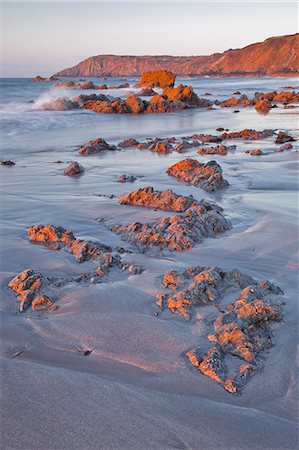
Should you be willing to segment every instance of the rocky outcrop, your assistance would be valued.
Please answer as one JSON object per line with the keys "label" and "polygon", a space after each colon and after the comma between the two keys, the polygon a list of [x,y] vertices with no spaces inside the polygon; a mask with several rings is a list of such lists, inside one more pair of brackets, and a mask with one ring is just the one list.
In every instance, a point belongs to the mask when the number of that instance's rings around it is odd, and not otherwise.
{"label": "rocky outcrop", "polygon": [[[230,393],[239,394],[251,376],[263,367],[264,352],[273,345],[271,328],[270,323],[282,321],[282,304],[272,301],[272,295],[282,295],[283,293],[279,287],[269,282],[259,283],[251,277],[243,274],[236,269],[231,272],[226,272],[217,267],[190,267],[182,272],[171,270],[165,273],[162,282],[165,291],[157,295],[157,305],[174,313],[182,315],[186,320],[191,320],[194,308],[212,304],[221,314],[215,320],[205,320],[206,337],[214,346],[204,353],[198,348],[191,349],[186,352],[186,356],[190,363],[203,374],[217,382]],[[226,311],[221,309],[221,300],[227,293],[241,290],[236,301],[229,304]]]}
{"label": "rocky outcrop", "polygon": [[200,202],[193,202],[192,198],[178,196],[171,191],[161,192],[156,192],[151,188],[145,188],[149,195],[149,201],[145,200],[146,192],[142,192],[130,193],[127,197],[123,196],[119,196],[119,201],[129,202],[143,206],[153,207],[154,204],[159,205],[159,209],[165,210],[185,209],[188,203],[192,202],[190,207],[185,210],[183,214],[155,220],[148,223],[142,223],[136,222],[129,225],[118,225],[111,227],[112,230],[121,235],[122,239],[135,245],[143,252],[155,247],[159,249],[167,249],[171,251],[180,251],[189,249],[207,237],[215,237],[217,234],[222,233],[231,228],[230,224],[222,214],[223,209],[216,205],[203,200]]}
{"label": "rocky outcrop", "polygon": [[[63,250],[73,255],[78,263],[82,263],[91,260],[96,262],[98,266],[95,272],[90,275],[86,275],[89,280],[93,278],[102,277],[108,273],[113,266],[121,270],[127,270],[134,274],[142,273],[143,268],[124,263],[122,262],[120,254],[117,252],[113,252],[111,248],[103,243],[97,242],[87,241],[75,238],[72,231],[64,229],[63,227],[56,227],[52,225],[41,225],[39,224],[29,228],[28,233],[28,237],[30,241],[45,245],[48,249]],[[83,276],[84,280],[87,277]]]}
{"label": "rocky outcrop", "polygon": [[206,99],[200,99],[194,92],[192,87],[180,84],[175,88],[164,88],[162,95],[172,102],[181,102],[191,107],[207,107],[212,105],[212,102]]}
{"label": "rocky outcrop", "polygon": [[52,311],[56,309],[56,307],[52,300],[47,296],[41,293],[43,290],[48,280],[41,274],[31,269],[26,269],[10,281],[8,285],[17,295],[20,304],[19,309],[21,313],[31,306],[32,310],[39,311]]}
{"label": "rocky outcrop", "polygon": [[110,146],[104,139],[100,138],[93,140],[90,141],[79,149],[79,153],[84,156],[97,154],[102,152],[105,151],[112,151],[116,150],[116,146]]}
{"label": "rocky outcrop", "polygon": [[256,140],[264,139],[266,138],[274,135],[274,131],[272,130],[268,130],[258,131],[251,129],[243,129],[245,130],[234,132],[225,132],[220,136],[221,140],[232,139]]}
{"label": "rocky outcrop", "polygon": [[259,112],[264,113],[268,113],[272,107],[272,106],[271,102],[267,99],[265,99],[258,101],[255,105],[255,109]]}
{"label": "rocky outcrop", "polygon": [[84,169],[78,162],[74,161],[64,170],[64,174],[70,176],[78,176],[84,173]]}
{"label": "rocky outcrop", "polygon": [[210,161],[205,164],[201,163],[196,160],[188,158],[177,163],[172,166],[167,170],[167,174],[174,177],[178,178],[180,181],[197,186],[209,192],[217,190],[222,189],[228,186],[230,184],[223,177],[222,173],[222,169],[216,161]]}
{"label": "rocky outcrop", "polygon": [[151,88],[155,87],[164,88],[168,88],[168,87],[172,88],[174,85],[176,77],[175,73],[165,70],[159,70],[157,71],[151,71],[143,72],[141,78],[141,79],[136,85],[135,83],[135,87],[142,87]]}
{"label": "rocky outcrop", "polygon": [[156,71],[166,69],[180,76],[201,76],[206,75],[218,77],[237,76],[298,76],[298,62],[297,53],[294,49],[298,48],[299,34],[273,37],[261,42],[247,46],[241,49],[233,50],[228,50],[222,53],[217,53],[207,56],[127,56],[105,55],[94,56],[83,61],[71,68],[60,71],[55,75],[72,77],[85,76],[135,76],[147,71]]}
{"label": "rocky outcrop", "polygon": [[189,198],[184,196],[175,194],[171,189],[164,191],[155,191],[153,187],[149,186],[127,193],[123,194],[117,197],[118,202],[124,205],[140,206],[145,207],[153,208],[161,210],[168,211],[184,212],[193,205],[194,206],[198,204],[191,195]]}
{"label": "rocky outcrop", "polygon": [[184,272],[172,271],[165,272],[162,283],[166,291],[157,295],[158,300],[157,304],[163,309],[167,308],[173,313],[182,315],[186,320],[190,320],[194,311],[194,307],[211,304],[218,309],[220,309],[220,301],[226,291],[232,288],[240,288],[242,289],[255,283],[252,277],[243,274],[236,269],[231,272],[225,272],[221,269],[217,267],[204,267],[200,266],[196,267],[190,266]]}

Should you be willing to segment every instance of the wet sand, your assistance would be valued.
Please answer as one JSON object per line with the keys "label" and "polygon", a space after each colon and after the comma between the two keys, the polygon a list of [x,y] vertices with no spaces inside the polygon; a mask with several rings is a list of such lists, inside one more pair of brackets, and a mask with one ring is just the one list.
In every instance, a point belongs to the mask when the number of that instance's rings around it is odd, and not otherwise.
{"label": "wet sand", "polygon": [[[298,235],[297,191],[298,187],[296,141],[292,151],[255,157],[245,154],[245,150],[272,150],[275,146],[273,138],[254,142],[230,141],[238,147],[226,156],[200,156],[194,147],[185,154],[158,155],[142,150],[129,149],[89,157],[79,156],[76,146],[100,136],[113,145],[126,138],[183,136],[196,132],[213,133],[219,125],[232,131],[247,128],[261,130],[267,128],[282,129],[297,137],[297,111],[278,108],[263,117],[250,108],[233,115],[230,110],[210,111],[189,111],[154,117],[105,117],[98,123],[89,123],[87,113],[81,126],[36,130],[5,140],[6,159],[16,160],[16,166],[1,168],[2,197],[1,242],[1,312],[2,340],[1,344],[2,446],[6,449],[187,449],[295,449],[297,445],[296,412],[297,398],[296,375]],[[262,281],[268,279],[281,287],[285,293],[284,321],[273,325],[274,347],[264,353],[264,369],[251,378],[241,396],[231,396],[219,385],[190,366],[182,354],[192,346],[205,345],[202,327],[206,307],[198,307],[191,323],[166,311],[161,314],[155,303],[155,294],[161,290],[161,275],[168,269],[183,268],[189,265],[216,265],[226,270],[236,268]],[[115,199],[96,195],[116,195],[150,185],[159,190],[171,188],[177,193],[217,202],[234,227],[224,234],[204,241],[189,251],[139,253],[96,219],[105,218],[108,225],[145,221],[166,214],[149,209],[119,205]],[[56,291],[58,310],[40,315],[34,312],[18,313],[17,299],[7,285],[14,276],[29,266],[48,276],[69,276],[86,272],[95,266],[93,262],[77,263],[67,252],[50,250],[27,241],[27,229],[37,223],[60,225],[71,230],[80,238],[98,240],[114,247],[123,246],[134,251],[124,255],[124,260],[147,268],[139,275],[110,273],[105,282],[98,284],[69,283]],[[165,173],[166,169],[187,156],[206,162],[212,158],[219,163],[230,186],[222,191],[208,193],[198,188],[181,183]],[[85,167],[84,175],[74,179],[63,175],[63,169],[74,159]],[[137,176],[135,183],[117,183],[118,177],[124,173]],[[84,350],[93,350],[89,356],[83,356]]]}

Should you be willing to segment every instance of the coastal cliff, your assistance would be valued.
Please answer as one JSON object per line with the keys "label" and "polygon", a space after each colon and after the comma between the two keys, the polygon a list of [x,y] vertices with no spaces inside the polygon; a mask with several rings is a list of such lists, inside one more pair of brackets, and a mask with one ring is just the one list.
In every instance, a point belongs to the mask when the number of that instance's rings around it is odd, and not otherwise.
{"label": "coastal cliff", "polygon": [[55,76],[68,77],[125,76],[138,76],[145,71],[167,69],[181,76],[212,76],[217,77],[240,76],[298,76],[299,70],[298,52],[299,46],[299,33],[296,34],[269,38],[262,42],[249,45],[241,49],[228,50],[222,53],[217,53],[207,56],[136,56],[100,55],[91,57],[70,68],[64,69],[56,73]]}

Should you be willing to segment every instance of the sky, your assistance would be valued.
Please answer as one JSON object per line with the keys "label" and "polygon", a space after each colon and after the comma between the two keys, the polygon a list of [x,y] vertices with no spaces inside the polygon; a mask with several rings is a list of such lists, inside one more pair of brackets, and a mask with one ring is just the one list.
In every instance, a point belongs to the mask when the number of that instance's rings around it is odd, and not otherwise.
{"label": "sky", "polygon": [[30,77],[38,74],[48,76],[64,68],[73,66],[90,56],[102,54],[135,55],[206,55],[216,52],[221,52],[230,48],[239,48],[252,43],[261,41],[269,37],[294,33],[298,32],[298,2],[292,1],[215,1],[177,2],[173,0],[162,2],[157,1],[139,2],[113,1],[106,2],[98,1],[87,2],[74,1],[54,2],[36,1],[31,2],[1,1],[1,77]]}

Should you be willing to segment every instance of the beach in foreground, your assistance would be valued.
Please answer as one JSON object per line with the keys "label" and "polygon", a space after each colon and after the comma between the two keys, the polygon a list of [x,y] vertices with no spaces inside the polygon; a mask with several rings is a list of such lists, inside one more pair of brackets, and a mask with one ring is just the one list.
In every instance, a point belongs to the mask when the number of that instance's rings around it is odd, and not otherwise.
{"label": "beach in foreground", "polygon": [[[1,286],[2,446],[6,449],[190,449],[293,449],[297,448],[296,326],[298,278],[298,141],[294,141],[290,151],[276,152],[275,136],[281,130],[298,139],[298,109],[273,108],[267,115],[258,114],[254,107],[237,108],[193,109],[164,114],[97,114],[90,110],[42,111],[40,105],[64,95],[71,97],[70,90],[54,87],[54,83],[32,83],[25,79],[3,79],[0,111],[3,134],[1,160],[12,160],[16,165],[1,167]],[[186,356],[188,349],[199,348],[204,352],[208,350],[207,329],[220,312],[210,305],[194,306],[190,320],[157,305],[156,295],[163,291],[162,281],[165,271],[174,270],[180,273],[189,266],[218,267],[226,273],[236,269],[260,282],[268,280],[282,290],[283,320],[271,324],[272,344],[263,353],[261,366],[242,388],[239,395],[232,395],[218,383],[192,366]],[[223,215],[230,225],[223,233],[207,236],[187,250],[171,251],[167,248],[142,251],[110,228],[135,222],[145,223],[173,215],[160,210],[120,204],[116,196],[149,186],[159,191],[170,189],[182,196],[192,196],[197,203],[204,199],[223,208]],[[144,142],[147,138],[189,137],[201,133],[218,136],[217,127],[232,132],[246,129],[273,130],[276,134],[257,140],[236,139],[227,141],[226,145],[236,145],[225,155],[204,155],[197,152],[200,145],[188,148],[184,154],[173,152],[161,154],[138,148],[128,148],[86,156],[78,154],[78,148],[93,139],[102,138],[113,146],[130,137]],[[39,245],[27,239],[28,229],[37,224],[60,226],[73,232],[76,237],[118,249],[122,264],[138,269],[123,270],[113,266],[100,281],[89,274],[97,267],[92,259],[79,264],[70,252]],[[210,93],[209,100],[225,101],[238,91],[252,99],[255,92],[283,91],[283,86],[295,84],[292,78],[223,79],[195,78],[181,81],[192,86],[196,94]],[[57,309],[41,313],[30,309],[20,314],[18,299],[7,283],[28,267],[55,281],[50,290]],[[167,168],[186,158],[192,158],[204,164],[214,159],[221,167],[229,186],[210,192],[167,175]],[[81,177],[67,177],[63,172],[73,160],[85,167]],[[227,291],[219,305],[224,308],[236,299],[234,291]],[[131,93],[137,80],[109,79],[110,86],[129,82]],[[118,178],[124,174],[136,177],[133,183],[120,183]],[[117,96],[125,96],[128,88],[117,89]],[[250,155],[255,149],[264,152],[259,156]],[[98,84],[107,82],[96,78]]]}

